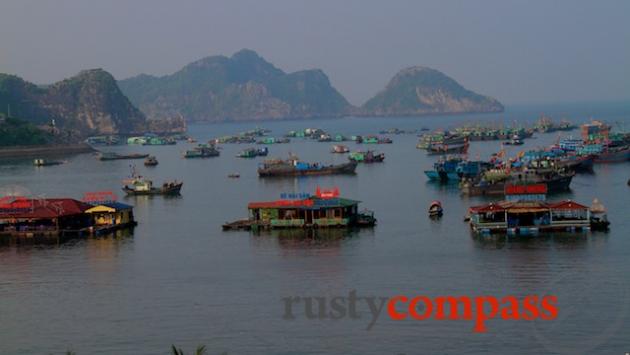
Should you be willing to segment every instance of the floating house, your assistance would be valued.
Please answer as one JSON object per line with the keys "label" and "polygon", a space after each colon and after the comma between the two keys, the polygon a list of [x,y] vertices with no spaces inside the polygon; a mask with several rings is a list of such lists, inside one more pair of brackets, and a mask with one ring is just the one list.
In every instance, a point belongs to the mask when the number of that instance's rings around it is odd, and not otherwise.
{"label": "floating house", "polygon": [[376,222],[372,212],[367,211],[359,212],[358,207],[360,201],[339,197],[338,189],[325,191],[318,189],[315,195],[299,199],[284,199],[266,202],[253,202],[248,204],[249,216],[248,220],[242,220],[223,225],[223,230],[238,229],[264,229],[287,228],[321,228],[367,226],[374,226]]}
{"label": "floating house", "polygon": [[137,224],[134,219],[133,210],[132,206],[117,202],[105,202],[107,203],[98,204],[86,210],[85,213],[92,217],[91,221],[93,226],[97,228],[105,228],[109,230],[135,226]]}
{"label": "floating house", "polygon": [[92,225],[90,216],[85,213],[92,205],[73,199],[32,199],[21,197],[5,197],[0,200],[0,234],[16,237],[32,237],[36,235],[54,237],[88,228]]}
{"label": "floating house", "polygon": [[546,185],[508,185],[506,189],[506,200],[483,205],[470,207],[469,211],[471,228],[475,232],[483,234],[499,233],[511,235],[534,235],[542,232],[581,231],[591,230],[591,215],[589,207],[570,200],[565,200],[557,202],[548,202],[545,198],[547,191]]}
{"label": "floating house", "polygon": [[73,199],[62,198],[46,199],[35,199],[23,197],[5,197],[0,199],[0,236],[19,239],[32,239],[37,240],[56,239],[62,237],[101,234],[105,232],[136,225],[133,216],[132,206],[114,202],[110,202],[99,204],[93,204]]}

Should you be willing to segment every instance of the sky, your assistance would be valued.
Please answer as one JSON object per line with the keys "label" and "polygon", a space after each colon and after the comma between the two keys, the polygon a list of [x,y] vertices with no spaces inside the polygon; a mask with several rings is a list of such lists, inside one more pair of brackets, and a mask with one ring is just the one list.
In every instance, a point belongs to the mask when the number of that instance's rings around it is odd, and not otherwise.
{"label": "sky", "polygon": [[141,73],[157,75],[171,74],[188,63],[210,55],[230,55],[243,48],[253,49],[270,62],[286,72],[316,68],[323,69],[335,87],[353,104],[359,105],[381,90],[396,72],[403,68],[415,65],[428,66],[442,71],[473,91],[494,97],[505,103],[534,103],[620,101],[630,100],[630,0],[585,1],[518,0],[438,1],[410,0],[178,0],[0,0],[0,72],[15,74],[38,84],[52,83],[89,68],[103,68],[120,80]]}

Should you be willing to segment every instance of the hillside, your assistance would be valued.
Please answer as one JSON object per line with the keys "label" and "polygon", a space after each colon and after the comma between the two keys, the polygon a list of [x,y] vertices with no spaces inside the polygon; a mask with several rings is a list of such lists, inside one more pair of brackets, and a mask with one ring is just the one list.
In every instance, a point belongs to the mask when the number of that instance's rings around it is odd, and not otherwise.
{"label": "hillside", "polygon": [[181,115],[189,121],[229,121],[298,118],[325,117],[342,116],[353,108],[342,95],[333,87],[324,72],[318,69],[300,71],[287,74],[262,58],[256,52],[249,50],[241,50],[231,57],[219,56],[211,56],[189,64],[172,75],[157,77],[144,74],[118,82],[120,88],[148,117],[156,119]]}
{"label": "hillside", "polygon": [[474,113],[483,112],[502,112],[504,109],[503,105],[493,98],[481,95],[466,89],[457,82],[440,71],[425,67],[416,66],[402,70],[393,77],[384,89],[371,99],[366,102],[361,108],[362,114],[378,116],[406,116],[436,114]]}

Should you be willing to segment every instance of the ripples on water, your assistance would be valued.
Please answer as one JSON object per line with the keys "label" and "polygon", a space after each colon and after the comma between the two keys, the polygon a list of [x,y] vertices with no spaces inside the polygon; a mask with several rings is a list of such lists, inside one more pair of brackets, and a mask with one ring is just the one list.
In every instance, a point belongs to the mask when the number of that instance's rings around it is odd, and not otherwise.
{"label": "ripples on water", "polygon": [[[593,175],[577,175],[572,184],[572,191],[553,198],[569,198],[589,204],[596,196],[608,207],[612,228],[609,233],[558,235],[524,239],[472,237],[463,220],[467,207],[486,200],[461,197],[456,185],[429,184],[422,171],[430,168],[434,158],[415,148],[415,135],[393,136],[394,144],[370,147],[386,152],[386,163],[359,167],[357,177],[331,176],[297,179],[259,180],[256,174],[257,161],[233,158],[245,145],[225,145],[220,158],[201,160],[181,160],[181,153],[188,145],[160,147],[114,147],[110,150],[150,152],[158,157],[160,166],[150,169],[137,164],[141,173],[158,181],[176,178],[185,181],[181,198],[126,198],[122,201],[133,204],[139,225],[131,235],[70,241],[59,245],[27,246],[0,246],[0,354],[49,354],[72,349],[79,354],[164,354],[172,342],[187,350],[204,343],[214,353],[417,353],[613,353],[628,351],[627,278],[630,266],[626,256],[630,246],[627,202],[630,195],[628,164],[597,166]],[[365,296],[420,295],[519,295],[552,293],[559,297],[560,318],[555,322],[490,321],[488,334],[474,334],[472,322],[416,321],[395,322],[382,318],[371,331],[365,331],[369,319],[333,321],[283,320],[282,296],[345,296],[352,289]],[[247,232],[221,232],[221,223],[246,216],[248,201],[277,199],[282,192],[311,192],[318,186],[339,186],[343,195],[363,201],[361,206],[375,211],[379,225],[372,230],[299,232],[277,231],[254,234]],[[106,190],[119,191],[122,179],[129,175],[129,161],[99,162],[89,154],[70,158],[68,165],[37,169],[24,159],[0,164],[0,185],[21,186],[35,195],[80,198],[85,191]],[[449,127],[466,121],[535,120],[542,107],[508,111],[504,116],[477,115],[412,119],[356,119],[262,123],[277,136],[290,130],[315,126],[343,134],[372,133],[391,127],[406,129]],[[345,156],[329,154],[330,144],[297,140],[290,144],[270,146],[271,156],[284,157],[290,151],[307,160],[329,163],[345,161]],[[564,114],[580,122],[592,115],[615,122],[628,116],[629,108],[581,107],[543,110],[557,118]],[[200,140],[253,128],[255,124],[192,125],[190,134]],[[442,200],[446,216],[437,222],[427,219],[426,208],[432,199]],[[499,148],[499,142],[473,143],[471,156],[487,157]],[[556,134],[541,135],[510,151],[548,145],[557,139]],[[241,179],[226,178],[231,172],[240,172]]]}

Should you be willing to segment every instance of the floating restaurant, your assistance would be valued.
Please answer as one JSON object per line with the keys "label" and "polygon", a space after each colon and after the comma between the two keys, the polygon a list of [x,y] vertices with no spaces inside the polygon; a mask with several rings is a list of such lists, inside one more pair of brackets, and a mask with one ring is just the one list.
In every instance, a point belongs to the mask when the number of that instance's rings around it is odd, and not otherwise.
{"label": "floating restaurant", "polygon": [[549,202],[545,200],[547,189],[545,185],[512,185],[506,186],[506,200],[483,205],[470,207],[469,211],[471,228],[474,232],[482,234],[501,233],[511,235],[534,235],[544,232],[578,232],[594,229],[606,229],[609,222],[605,219],[592,219],[590,208],[586,206],[570,200],[565,200],[557,202]]}
{"label": "floating restaurant", "polygon": [[248,204],[249,218],[222,225],[224,230],[247,229],[305,228],[328,228],[374,226],[376,222],[372,211],[358,211],[359,201],[339,197],[339,190],[322,190],[318,188],[314,196],[303,196],[299,199],[284,199],[266,202],[253,202]]}

